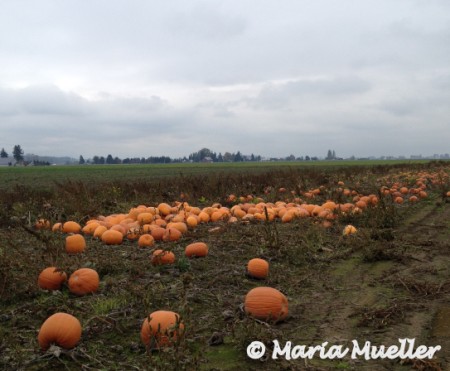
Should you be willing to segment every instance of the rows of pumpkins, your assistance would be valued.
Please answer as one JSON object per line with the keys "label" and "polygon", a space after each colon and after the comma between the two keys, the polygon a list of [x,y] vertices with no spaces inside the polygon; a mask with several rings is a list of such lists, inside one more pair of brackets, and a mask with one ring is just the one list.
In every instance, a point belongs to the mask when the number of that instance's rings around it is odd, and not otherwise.
{"label": "rows of pumpkins", "polygon": [[[101,240],[105,245],[121,245],[125,240],[136,241],[139,247],[153,247],[156,241],[177,241],[189,230],[202,223],[250,221],[255,220],[278,220],[286,224],[297,218],[314,217],[330,223],[340,215],[348,213],[363,213],[367,208],[377,206],[380,197],[391,197],[395,203],[402,204],[406,198],[411,204],[427,196],[425,178],[418,178],[415,187],[408,188],[400,183],[395,183],[388,187],[381,187],[379,194],[364,195],[345,187],[343,182],[339,182],[337,191],[350,198],[353,202],[339,203],[329,200],[319,205],[306,202],[292,191],[293,199],[271,203],[257,197],[229,195],[227,201],[235,204],[230,208],[217,203],[201,209],[186,202],[176,202],[172,205],[161,203],[157,206],[140,205],[131,209],[126,213],[102,216],[89,220],[83,227],[75,221],[51,224],[48,220],[40,219],[35,224],[36,229],[50,229],[54,232],[66,233],[65,246],[67,253],[72,254],[82,253],[86,248],[85,235]],[[141,339],[147,348],[155,349],[173,344],[183,335],[184,325],[178,313],[166,310],[157,310],[143,320],[141,331]],[[288,301],[285,295],[275,288],[262,286],[251,289],[245,297],[244,309],[247,314],[261,320],[277,322],[286,318],[288,314]],[[90,268],[82,268],[72,273],[68,279],[66,273],[55,267],[48,267],[41,272],[38,279],[39,287],[48,290],[59,290],[66,280],[71,293],[78,296],[94,293],[98,290],[100,277],[95,270]],[[46,320],[41,327],[38,336],[38,342],[44,351],[54,343],[64,348],[73,348],[81,338],[82,328],[78,319],[67,313],[55,313]],[[269,271],[269,264],[265,259],[255,258],[249,261],[247,267],[248,275],[258,279],[266,278]],[[173,264],[176,258],[171,250],[157,249],[152,252],[151,262],[155,265]],[[206,257],[210,248],[203,242],[195,242],[185,246],[185,254],[187,258]],[[323,193],[324,189],[320,187],[303,193],[302,198],[310,200]],[[355,226],[347,225],[343,230],[343,235],[351,235],[357,232]],[[279,193],[287,193],[286,189],[280,188]]]}

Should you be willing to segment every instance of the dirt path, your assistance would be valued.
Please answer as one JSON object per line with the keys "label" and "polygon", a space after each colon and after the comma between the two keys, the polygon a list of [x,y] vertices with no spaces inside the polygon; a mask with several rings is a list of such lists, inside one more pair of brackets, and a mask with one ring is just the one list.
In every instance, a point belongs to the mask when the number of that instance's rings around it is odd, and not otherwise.
{"label": "dirt path", "polygon": [[[345,369],[384,370],[408,370],[412,368],[422,370],[450,370],[450,204],[437,207],[429,205],[428,208],[414,215],[401,226],[394,231],[395,237],[392,241],[373,241],[373,246],[368,249],[377,249],[381,246],[389,251],[391,259],[365,262],[363,258],[367,251],[355,252],[351,257],[334,262],[328,271],[323,272],[325,290],[315,296],[307,306],[312,309],[318,328],[313,340],[320,344],[325,339],[331,344],[342,344],[351,347],[351,341],[357,339],[361,348],[367,340],[373,345],[399,345],[399,340],[404,338],[415,339],[415,345],[441,346],[434,359],[421,361],[381,360],[347,359],[339,364],[339,368]],[[331,367],[330,363],[318,361],[312,362],[315,366]]]}

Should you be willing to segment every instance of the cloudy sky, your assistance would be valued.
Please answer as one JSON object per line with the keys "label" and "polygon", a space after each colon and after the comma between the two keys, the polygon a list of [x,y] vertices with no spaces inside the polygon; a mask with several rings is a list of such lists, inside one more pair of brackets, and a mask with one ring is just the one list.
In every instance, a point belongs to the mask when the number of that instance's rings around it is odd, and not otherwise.
{"label": "cloudy sky", "polygon": [[203,0],[89,0],[0,0],[0,145],[10,153],[14,144],[20,144],[26,153],[75,157],[113,154],[119,157],[184,156],[205,147],[219,153],[240,151],[268,156],[325,156],[328,149],[334,149],[338,157],[450,153],[450,1],[446,0]]}

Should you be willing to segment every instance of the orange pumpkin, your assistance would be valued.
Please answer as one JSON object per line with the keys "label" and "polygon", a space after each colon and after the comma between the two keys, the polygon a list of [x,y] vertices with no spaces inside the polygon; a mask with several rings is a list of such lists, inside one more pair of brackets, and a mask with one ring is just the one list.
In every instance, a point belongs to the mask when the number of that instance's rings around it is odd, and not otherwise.
{"label": "orange pumpkin", "polygon": [[273,321],[275,322],[283,320],[288,316],[288,301],[285,295],[275,288],[267,287],[256,287],[249,291],[246,296],[245,299],[244,307],[246,314],[250,315],[258,319],[266,321]]}
{"label": "orange pumpkin", "polygon": [[38,338],[38,342],[42,350],[47,350],[51,344],[56,344],[61,347],[67,349],[74,348],[81,339],[82,329],[81,325],[78,319],[69,314],[60,312],[54,314],[46,319],[39,330]]}
{"label": "orange pumpkin", "polygon": [[104,244],[109,245],[119,245],[122,243],[124,235],[119,231],[118,230],[108,229],[110,230],[104,231],[101,235],[101,239]]}
{"label": "orange pumpkin", "polygon": [[35,224],[35,228],[40,230],[41,229],[51,229],[51,224],[49,220],[41,218],[42,219],[38,219]]}
{"label": "orange pumpkin", "polygon": [[188,231],[188,227],[187,227],[186,223],[182,222],[169,222],[166,228],[174,228],[180,231],[182,234],[187,232]]}
{"label": "orange pumpkin", "polygon": [[65,244],[66,252],[70,254],[75,254],[84,252],[84,251],[86,247],[86,242],[84,236],[80,234],[74,234],[66,237]]}
{"label": "orange pumpkin", "polygon": [[150,247],[154,245],[155,244],[155,240],[151,234],[145,233],[140,236],[138,240],[138,246],[141,247]]}
{"label": "orange pumpkin", "polygon": [[182,233],[177,229],[175,228],[169,227],[165,229],[163,237],[163,241],[177,241],[182,237]]}
{"label": "orange pumpkin", "polygon": [[76,222],[72,221],[68,221],[64,223],[62,227],[64,233],[80,233],[81,231],[81,225]]}
{"label": "orange pumpkin", "polygon": [[247,265],[247,274],[252,277],[260,279],[264,279],[268,276],[269,268],[269,264],[266,260],[258,258],[254,258],[249,261]]}
{"label": "orange pumpkin", "polygon": [[158,227],[151,229],[151,232],[150,232],[152,236],[156,241],[160,241],[164,239],[163,238],[165,233],[165,228],[159,227]]}
{"label": "orange pumpkin", "polygon": [[348,226],[344,227],[343,231],[343,235],[351,235],[356,233],[357,231],[357,229],[352,225],[346,225]]}
{"label": "orange pumpkin", "polygon": [[55,267],[48,267],[41,271],[38,277],[38,284],[40,288],[47,290],[59,290],[64,282],[67,280],[67,274],[64,272],[59,270]]}
{"label": "orange pumpkin", "polygon": [[394,202],[398,204],[402,204],[404,200],[403,201],[403,197],[399,196],[397,196],[396,198],[395,196]]}
{"label": "orange pumpkin", "polygon": [[58,222],[54,224],[51,229],[53,233],[54,232],[62,232],[62,227],[63,227],[62,223]]}
{"label": "orange pumpkin", "polygon": [[175,256],[173,252],[165,250],[159,249],[153,252],[151,259],[152,264],[155,265],[160,265],[173,264],[175,261]]}
{"label": "orange pumpkin", "polygon": [[96,292],[99,286],[99,276],[97,272],[93,269],[89,268],[81,268],[72,273],[68,281],[69,291],[74,294],[80,296]]}
{"label": "orange pumpkin", "polygon": [[191,215],[186,218],[186,224],[187,224],[189,228],[195,228],[198,224],[198,217],[193,215]]}
{"label": "orange pumpkin", "polygon": [[157,208],[159,212],[160,215],[166,216],[170,214],[171,212],[171,206],[166,203],[160,203]]}
{"label": "orange pumpkin", "polygon": [[159,310],[152,313],[145,319],[142,325],[140,334],[142,341],[148,349],[156,349],[162,347],[170,346],[176,344],[180,339],[184,331],[184,325],[177,313],[170,311]]}
{"label": "orange pumpkin", "polygon": [[103,233],[108,230],[106,226],[102,225],[99,225],[95,230],[93,234],[93,238],[98,239],[100,239]]}
{"label": "orange pumpkin", "polygon": [[195,242],[197,243],[192,243],[185,247],[185,255],[190,258],[193,257],[205,257],[208,253],[208,249],[209,251],[207,244],[203,242]]}
{"label": "orange pumpkin", "polygon": [[96,228],[100,225],[98,221],[91,220],[82,228],[82,232],[85,234],[89,235],[93,235],[95,231]]}

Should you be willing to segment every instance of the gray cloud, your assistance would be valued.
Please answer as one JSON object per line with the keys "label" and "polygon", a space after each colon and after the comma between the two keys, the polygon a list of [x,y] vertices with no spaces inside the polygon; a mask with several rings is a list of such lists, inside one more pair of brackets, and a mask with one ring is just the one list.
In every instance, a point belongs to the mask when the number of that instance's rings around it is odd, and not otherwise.
{"label": "gray cloud", "polygon": [[449,116],[450,84],[450,21],[449,2],[445,0],[408,0],[367,2],[319,0],[311,2],[289,0],[281,2],[251,0],[243,2],[189,1],[176,0],[169,2],[131,0],[126,3],[114,0],[90,2],[41,0],[38,6],[30,0],[4,2],[0,15],[0,117],[1,147],[10,148],[20,142],[28,152],[78,156],[111,153],[118,156],[185,155],[206,146],[218,152],[237,151],[271,156],[293,154],[325,155],[327,148],[334,148],[341,156],[449,152],[450,132]]}
{"label": "gray cloud", "polygon": [[279,83],[270,83],[263,86],[255,99],[250,99],[249,104],[257,108],[267,109],[280,108],[284,107],[297,98],[311,98],[311,96],[322,98],[326,98],[331,96],[335,99],[345,98],[346,96],[356,94],[362,94],[370,90],[371,84],[364,80],[355,76],[353,77],[319,78],[313,79],[302,79]]}

